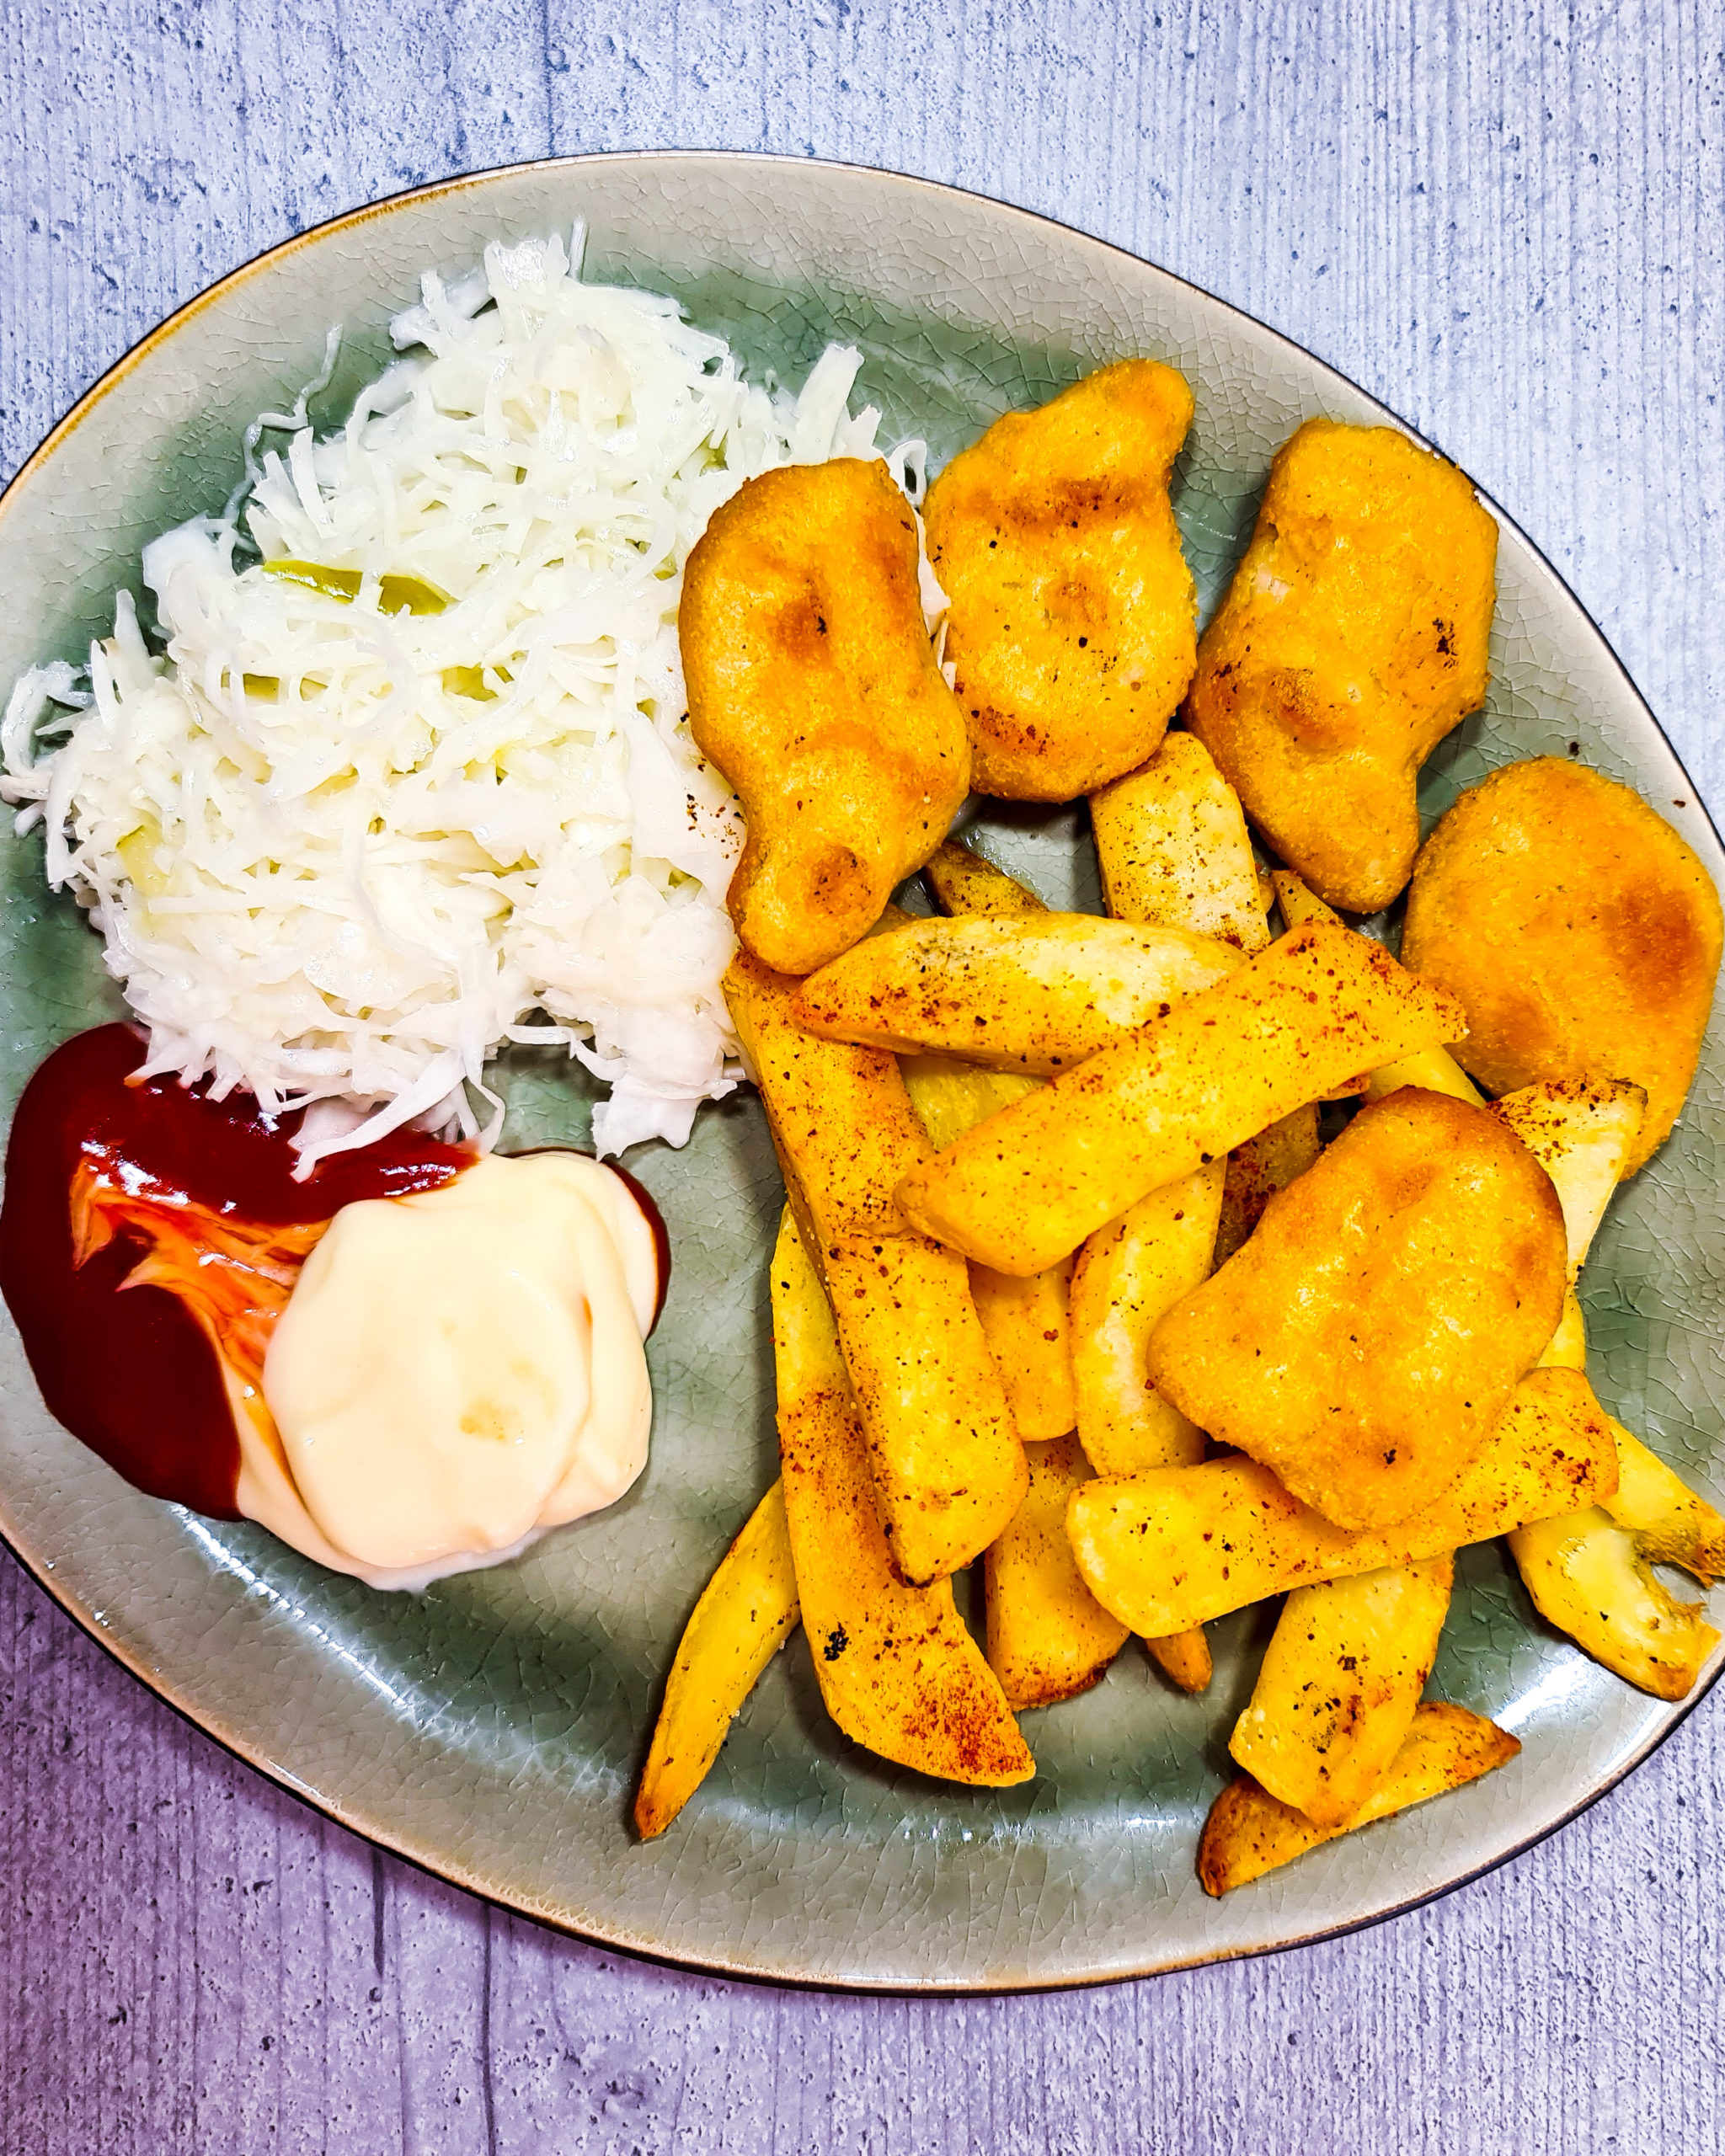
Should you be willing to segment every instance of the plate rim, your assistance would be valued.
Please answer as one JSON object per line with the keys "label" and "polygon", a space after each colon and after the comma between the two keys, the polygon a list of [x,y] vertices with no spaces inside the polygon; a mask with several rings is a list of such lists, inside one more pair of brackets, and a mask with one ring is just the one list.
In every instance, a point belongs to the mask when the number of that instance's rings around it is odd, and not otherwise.
{"label": "plate rim", "polygon": [[[1492,1874],[1566,1828],[1619,1786],[1687,1721],[1725,1674],[1724,1656],[1640,1746],[1582,1792],[1573,1806],[1485,1861],[1367,1915],[1249,1943],[1048,1977],[896,1979],[836,1977],[740,1956],[676,1950],[614,1922],[529,1905],[451,1860],[409,1845],[384,1823],[367,1821],[338,1796],[311,1789],[244,1737],[220,1726],[104,1625],[100,1614],[56,1578],[56,1561],[27,1548],[0,1489],[0,1544],[80,1630],[182,1721],[286,1795],[422,1873],[555,1933],[664,1967],[743,1982],[857,1996],[980,1997],[1037,1994],[1130,1983],[1217,1963],[1288,1952],[1362,1933],[1431,1904]],[[166,314],[104,370],[53,424],[0,491],[0,515],[99,404],[147,358],[208,307],[280,261],[338,232],[355,229],[409,203],[425,203],[529,173],[587,173],[607,167],[713,163],[740,167],[811,168],[982,204],[992,214],[1067,233],[1215,307],[1360,398],[1411,439],[1455,462],[1372,392],[1287,334],[1193,280],[1068,221],[940,180],[852,161],[747,150],[683,147],[585,152],[515,161],[426,181],[338,212],[249,256]],[[1458,464],[1487,511],[1514,535],[1572,606],[1685,782],[1712,841],[1725,851],[1725,835],[1667,731],[1595,618],[1543,548]]]}

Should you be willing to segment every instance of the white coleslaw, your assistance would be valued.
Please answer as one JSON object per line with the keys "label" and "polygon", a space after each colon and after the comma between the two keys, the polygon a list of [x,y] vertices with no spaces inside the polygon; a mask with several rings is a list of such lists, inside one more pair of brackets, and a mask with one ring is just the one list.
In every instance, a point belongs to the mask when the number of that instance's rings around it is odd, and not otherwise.
{"label": "white coleslaw", "polygon": [[110,969],[150,1036],[147,1070],[254,1093],[266,1111],[312,1104],[300,1137],[305,1165],[410,1122],[494,1139],[501,1112],[483,1068],[501,1042],[561,1045],[611,1086],[594,1120],[601,1153],[653,1136],[684,1143],[698,1103],[731,1090],[740,1069],[718,982],[733,945],[723,898],[742,835],[740,808],[689,739],[676,626],[684,561],[714,509],[751,475],[782,463],[875,453],[876,412],[847,413],[859,355],[830,347],[795,399],[745,382],[724,340],[689,326],[672,299],[580,280],[558,237],[487,248],[483,270],[450,286],[427,274],[421,303],[393,324],[401,359],[360,394],[343,430],[320,442],[299,407],[262,420],[289,438],[264,456],[241,506],[164,533],[142,555],[167,649],[150,649],[126,591],[82,678],[63,662],[33,669],[13,688],[0,731],[0,793],[45,826],[48,876],[91,907]]}

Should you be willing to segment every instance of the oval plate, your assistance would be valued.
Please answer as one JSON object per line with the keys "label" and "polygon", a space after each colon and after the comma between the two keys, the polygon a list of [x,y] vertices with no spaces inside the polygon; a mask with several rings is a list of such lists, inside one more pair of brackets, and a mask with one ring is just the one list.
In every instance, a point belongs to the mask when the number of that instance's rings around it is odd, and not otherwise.
{"label": "oval plate", "polygon": [[[1551,1830],[1641,1759],[1685,1711],[1634,1693],[1543,1628],[1496,1545],[1466,1551],[1432,1689],[1514,1728],[1522,1756],[1477,1785],[1335,1844],[1216,1903],[1193,1873],[1198,1829],[1228,1770],[1225,1746],[1268,1628],[1263,1610],[1214,1626],[1217,1678],[1201,1699],[1174,1695],[1133,1648],[1087,1697],[1026,1718],[1039,1774],[1017,1790],[969,1793],[887,1768],[841,1739],[825,1717],[801,1641],[776,1659],[688,1811],[658,1843],[633,1839],[627,1809],[669,1657],[700,1585],[776,1470],[765,1268],[781,1190],[758,1106],[748,1094],[702,1112],[688,1149],[637,1148],[629,1163],[664,1207],[676,1253],[669,1304],[650,1353],[658,1404],[651,1465],[628,1499],[510,1565],[403,1598],[330,1577],[254,1529],[211,1524],[135,1493],[45,1415],[8,1321],[0,1337],[0,1529],[64,1608],[164,1698],[246,1759],[348,1826],[435,1871],[540,1919],[613,1945],[735,1974],[855,1987],[962,1990],[1100,1981],[1289,1945],[1374,1919],[1451,1886]],[[587,275],[670,291],[756,369],[797,382],[830,337],[857,342],[886,437],[924,434],[936,466],[1004,409],[1035,402],[1100,361],[1139,353],[1172,360],[1194,384],[1198,419],[1177,472],[1176,506],[1207,613],[1243,544],[1273,450],[1306,416],[1382,423],[1383,408],[1285,339],[1158,270],[1054,223],[932,184],[810,163],[693,153],[601,157],[525,167],[443,184],[341,218],[240,269],[157,330],[90,392],[29,462],[0,504],[0,687],[35,659],[82,656],[149,535],[227,496],[243,427],[315,371],[328,323],[350,333],[323,424],[388,357],[387,324],[428,265],[458,272],[490,241],[588,221]],[[1678,1136],[1612,1209],[1587,1282],[1595,1382],[1605,1402],[1718,1501],[1725,1461],[1707,1400],[1719,1394],[1725,1253],[1717,1225],[1725,1047],[1717,1024]],[[1447,740],[1427,772],[1427,810],[1506,760],[1569,750],[1642,790],[1720,875],[1725,861],[1690,784],[1610,651],[1557,575],[1502,515],[1491,703]],[[120,1008],[77,908],[46,894],[35,841],[0,842],[0,1077],[5,1111],[51,1044]],[[989,810],[989,846],[1057,904],[1097,903],[1082,812]],[[585,1139],[590,1099],[575,1067],[520,1053],[502,1063],[513,1145]]]}

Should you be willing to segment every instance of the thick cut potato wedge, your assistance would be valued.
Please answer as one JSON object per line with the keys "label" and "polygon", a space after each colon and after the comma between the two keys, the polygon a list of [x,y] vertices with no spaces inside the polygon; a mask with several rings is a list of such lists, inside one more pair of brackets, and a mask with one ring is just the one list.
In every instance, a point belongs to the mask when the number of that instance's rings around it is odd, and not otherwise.
{"label": "thick cut potato wedge", "polygon": [[1616,1674],[1655,1696],[1673,1700],[1687,1695],[1719,1639],[1700,1604],[1678,1601],[1650,1570],[1655,1562],[1680,1566],[1707,1585],[1725,1572],[1725,1520],[1626,1428],[1611,1421],[1620,1470],[1617,1491],[1599,1507],[1519,1529],[1508,1539],[1525,1582],[1540,1613]]}
{"label": "thick cut potato wedge", "polygon": [[1209,1274],[1221,1198],[1224,1164],[1217,1161],[1151,1193],[1086,1241],[1076,1261],[1071,1287],[1072,1358],[1080,1438],[1098,1474],[1114,1475],[1195,1462],[1204,1458],[1204,1433],[1157,1393],[1147,1375],[1148,1339],[1162,1316]]}
{"label": "thick cut potato wedge", "polygon": [[[1070,1262],[1025,1280],[972,1264],[969,1269],[970,1290],[1021,1440],[1039,1440],[1063,1436],[1076,1423],[1069,1323]],[[949,1143],[997,1109],[1038,1086],[1039,1081],[986,1071],[944,1056],[905,1057],[900,1065],[911,1097],[932,1145]]]}
{"label": "thick cut potato wedge", "polygon": [[943,1779],[996,1787],[1029,1779],[1034,1764],[997,1682],[957,1611],[948,1580],[913,1588],[898,1580],[873,1503],[868,1446],[825,1294],[788,1209],[772,1260],[772,1293],[785,1514],[804,1621],[825,1704],[841,1730],[881,1757]]}
{"label": "thick cut potato wedge", "polygon": [[1179,929],[1136,927],[1087,915],[1045,913],[1037,915],[921,919],[858,946],[801,984],[793,1010],[798,1022],[819,1036],[905,1054],[934,1051],[1004,1070],[1049,1075],[1067,1070],[1226,978],[1241,962],[1231,947]]}
{"label": "thick cut potato wedge", "polygon": [[[1441,1093],[1477,1105],[1484,1097],[1451,1055],[1444,1048],[1432,1048],[1397,1060],[1367,1075],[1365,1091],[1367,1102],[1375,1102],[1407,1085]],[[1272,882],[1288,930],[1316,923],[1342,925],[1340,915],[1308,888],[1301,878],[1290,869],[1272,871]]]}
{"label": "thick cut potato wedge", "polygon": [[1454,1558],[1445,1555],[1296,1590],[1287,1598],[1249,1703],[1236,1723],[1229,1745],[1232,1757],[1270,1794],[1322,1828],[1340,1828],[1357,1813],[1388,1770],[1408,1732],[1434,1659],[1450,1598]]}
{"label": "thick cut potato wedge", "polygon": [[1559,1325],[1535,1367],[1585,1370],[1587,1360],[1586,1321],[1573,1287],[1566,1290]]}
{"label": "thick cut potato wedge", "polygon": [[[1143,1198],[1124,1215],[1087,1237],[1075,1262],[1071,1299],[1072,1368],[1080,1438],[1100,1472],[1116,1474],[1199,1461],[1204,1457],[1204,1434],[1154,1390],[1146,1369],[1147,1340],[1162,1314],[1209,1273],[1222,1194],[1224,1163],[1218,1161]],[[1146,1641],[1148,1650],[1176,1687],[1190,1693],[1205,1689],[1212,1672],[1210,1649],[1201,1629]]]}
{"label": "thick cut potato wedge", "polygon": [[1316,1164],[1321,1150],[1316,1104],[1307,1104],[1235,1149],[1230,1154],[1215,1241],[1214,1263],[1219,1268],[1244,1245],[1260,1221],[1271,1199]]}
{"label": "thick cut potato wedge", "polygon": [[635,1799],[633,1821],[644,1839],[664,1832],[684,1806],[715,1761],[729,1728],[769,1661],[798,1622],[799,1609],[782,1483],[775,1482],[729,1549],[697,1602],[681,1638]]}
{"label": "thick cut potato wedge", "polygon": [[1183,928],[1211,936],[1251,956],[1269,941],[1257,869],[1240,801],[1196,736],[1178,730],[1167,735],[1154,756],[1091,797],[1092,826],[1108,912],[1121,921]]}
{"label": "thick cut potato wedge", "polygon": [[1318,927],[1289,935],[1215,986],[975,1129],[900,1184],[898,1203],[912,1225],[997,1270],[1028,1274],[1045,1269],[1147,1192],[1194,1171],[1362,1070],[1456,1035],[1463,1023],[1458,1007],[1404,972],[1386,951],[1345,930]]}
{"label": "thick cut potato wedge", "polygon": [[1093,1472],[1075,1434],[1027,1447],[1030,1487],[1013,1521],[989,1550],[985,1561],[988,1657],[1012,1707],[1020,1709],[1049,1705],[1078,1694],[1098,1681],[1129,1635],[1127,1628],[1101,1609],[1077,1572],[1065,1531],[1066,1505],[1071,1492]]}
{"label": "thick cut potato wedge", "polygon": [[1072,1368],[1069,1309],[1071,1258],[1044,1272],[1026,1278],[1004,1274],[973,1263],[969,1273],[970,1288],[985,1336],[997,1365],[1008,1405],[1021,1439],[1043,1441],[1063,1436],[1075,1429],[1077,1416]]}
{"label": "thick cut potato wedge", "polygon": [[760,1090],[793,1208],[829,1291],[868,1440],[882,1524],[902,1577],[918,1584],[948,1575],[980,1555],[1015,1513],[1028,1481],[1022,1449],[978,1316],[963,1258],[911,1230],[893,1201],[896,1181],[932,1152],[893,1057],[811,1038],[791,1017],[793,983],[740,951],[725,978],[727,1001]]}
{"label": "thick cut potato wedge", "polygon": [[1643,1088],[1622,1081],[1573,1078],[1545,1081],[1501,1097],[1491,1111],[1509,1127],[1551,1177],[1563,1210],[1571,1281],[1578,1272],[1610,1198],[1635,1151],[1648,1099]]}
{"label": "thick cut potato wedge", "polygon": [[1200,1840],[1197,1871],[1206,1892],[1216,1897],[1249,1882],[1335,1837],[1458,1788],[1514,1758],[1521,1748],[1519,1740],[1482,1717],[1449,1703],[1429,1702],[1419,1707],[1394,1762],[1358,1812],[1344,1825],[1323,1828],[1271,1796],[1248,1775],[1230,1785],[1213,1806]]}
{"label": "thick cut potato wedge", "polygon": [[1616,1489],[1603,1499],[1604,1508],[1619,1526],[1634,1532],[1648,1560],[1680,1566],[1708,1586],[1725,1574],[1725,1518],[1683,1481],[1682,1478],[1623,1425],[1607,1417],[1616,1447],[1620,1472]]}
{"label": "thick cut potato wedge", "polygon": [[1604,1508],[1594,1507],[1574,1515],[1523,1526],[1507,1538],[1522,1577],[1540,1614],[1616,1675],[1655,1697],[1674,1701],[1688,1694],[1721,1635],[1706,1621],[1702,1604],[1678,1601],[1654,1575],[1637,1535],[1616,1524]]}
{"label": "thick cut potato wedge", "polygon": [[923,875],[943,913],[951,915],[1020,916],[1049,910],[1038,895],[991,862],[957,841],[943,841],[925,865]]}
{"label": "thick cut potato wedge", "polygon": [[1067,1527],[1081,1574],[1100,1603],[1135,1630],[1153,1636],[1173,1633],[1302,1585],[1435,1556],[1540,1518],[1551,1518],[1608,1500],[1617,1486],[1618,1462],[1609,1426],[1583,1378],[1573,1371],[1535,1370],[1523,1380],[1482,1455],[1441,1501],[1388,1529],[1354,1532],[1336,1526],[1293,1497],[1269,1470],[1238,1457],[1091,1481],[1073,1492]]}

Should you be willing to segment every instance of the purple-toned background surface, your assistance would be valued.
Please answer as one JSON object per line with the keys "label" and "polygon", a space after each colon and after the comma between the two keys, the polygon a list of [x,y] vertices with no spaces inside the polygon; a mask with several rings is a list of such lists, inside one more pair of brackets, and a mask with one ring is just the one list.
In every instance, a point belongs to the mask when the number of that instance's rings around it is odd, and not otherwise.
{"label": "purple-toned background surface", "polygon": [[[1550,552],[1617,647],[1718,815],[1725,799],[1717,712],[1725,696],[1725,61],[1717,8],[1691,0],[1528,6],[960,0],[924,8],[858,0],[14,0],[0,10],[0,470],[8,474],[75,394],[168,309],[263,246],[349,205],[443,173],[556,152],[688,145],[825,155],[927,173],[1044,211],[1124,244],[1263,317],[1349,373],[1453,453]],[[1317,2152],[1698,2152],[1718,2147],[1725,2091],[1722,1844],[1725,1699],[1716,1695],[1630,1783],[1547,1845],[1425,1911],[1333,1945],[1096,1993],[953,2003],[798,1994],[669,1972],[553,1937],[385,1860],[228,1759],[122,1674],[0,1554],[0,2156],[244,2156],[754,2151],[1317,2156]]]}

